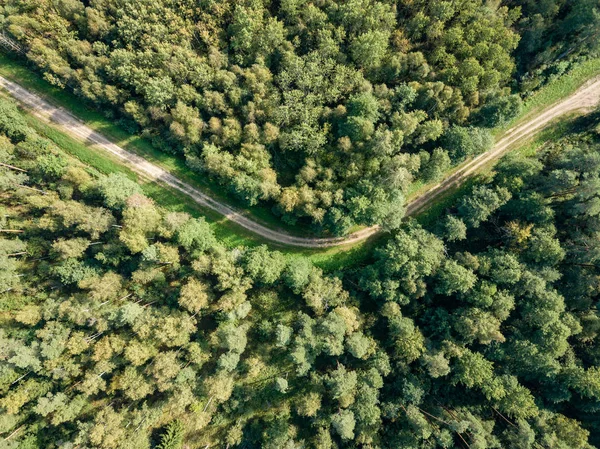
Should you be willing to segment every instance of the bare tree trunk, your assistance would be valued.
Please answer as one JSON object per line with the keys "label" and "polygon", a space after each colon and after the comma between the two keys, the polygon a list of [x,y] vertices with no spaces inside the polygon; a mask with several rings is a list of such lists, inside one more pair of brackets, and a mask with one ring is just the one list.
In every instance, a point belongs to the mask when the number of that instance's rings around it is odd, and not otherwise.
{"label": "bare tree trunk", "polygon": [[3,163],[0,163],[0,166],[6,167],[10,169],[22,172],[27,173],[27,171],[23,169],[7,164]]}

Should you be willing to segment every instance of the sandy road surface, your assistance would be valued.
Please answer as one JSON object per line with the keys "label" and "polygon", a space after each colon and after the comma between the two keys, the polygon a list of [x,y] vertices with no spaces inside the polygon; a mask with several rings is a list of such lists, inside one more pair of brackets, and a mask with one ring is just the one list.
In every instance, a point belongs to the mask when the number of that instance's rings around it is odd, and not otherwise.
{"label": "sandy road surface", "polygon": [[[310,248],[322,248],[356,243],[381,231],[380,226],[366,228],[345,237],[323,238],[297,237],[280,230],[272,229],[253,220],[223,203],[219,202],[158,166],[116,145],[99,133],[93,130],[63,108],[53,105],[32,92],[5,78],[0,76],[0,85],[25,106],[32,114],[45,121],[54,123],[69,134],[115,156],[138,174],[150,179],[161,182],[189,196],[200,205],[210,208],[246,229],[268,240],[285,245]],[[533,135],[554,119],[569,112],[592,107],[600,103],[600,78],[585,85],[572,95],[523,124],[510,130],[491,150],[470,161],[460,170],[433,187],[410,203],[407,208],[407,213],[411,215],[421,210],[441,194],[456,185],[487,163],[503,154],[510,146],[519,140]]]}

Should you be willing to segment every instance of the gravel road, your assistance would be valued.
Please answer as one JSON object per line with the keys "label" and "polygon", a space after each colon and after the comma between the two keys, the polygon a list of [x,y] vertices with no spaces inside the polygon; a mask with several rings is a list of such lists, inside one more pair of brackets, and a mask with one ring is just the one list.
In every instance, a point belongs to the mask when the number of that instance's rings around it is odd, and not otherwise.
{"label": "gravel road", "polygon": [[[379,226],[368,227],[344,237],[328,238],[314,238],[293,236],[281,230],[273,229],[255,221],[242,213],[216,200],[158,166],[133,153],[121,148],[99,133],[93,130],[63,108],[54,105],[36,94],[9,80],[0,76],[0,85],[33,114],[44,121],[53,123],[69,134],[115,156],[135,172],[149,179],[160,182],[189,196],[200,205],[210,208],[246,229],[266,239],[281,244],[309,248],[320,248],[354,244],[382,231]],[[471,160],[458,171],[434,186],[407,205],[407,214],[412,215],[420,211],[447,190],[459,184],[467,177],[492,160],[498,158],[516,142],[533,135],[557,117],[573,111],[590,109],[600,103],[600,78],[587,83],[572,95],[537,115],[530,120],[508,131],[502,139],[489,151]]]}

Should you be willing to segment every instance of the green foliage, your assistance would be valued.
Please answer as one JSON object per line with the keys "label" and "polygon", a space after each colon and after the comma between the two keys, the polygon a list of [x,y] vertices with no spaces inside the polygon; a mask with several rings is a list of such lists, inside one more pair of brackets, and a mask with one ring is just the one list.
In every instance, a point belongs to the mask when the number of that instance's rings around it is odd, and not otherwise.
{"label": "green foliage", "polygon": [[189,252],[203,252],[213,247],[216,243],[216,239],[210,227],[203,217],[198,219],[191,219],[185,222],[177,231],[177,242]]}
{"label": "green foliage", "polygon": [[267,247],[264,245],[250,250],[245,256],[246,269],[251,277],[258,282],[268,285],[272,284],[279,279],[286,263],[285,258],[280,252],[270,252]]}
{"label": "green foliage", "polygon": [[104,199],[104,203],[107,207],[115,209],[123,209],[126,204],[126,200],[134,194],[142,194],[142,191],[139,185],[121,173],[113,173],[101,179],[97,184],[98,190]]}
{"label": "green foliage", "polygon": [[539,75],[551,76],[560,70],[564,70],[569,63],[563,59],[568,55],[574,56],[598,49],[597,34],[600,27],[600,15],[598,11],[598,6],[594,1],[584,0],[576,0],[569,2],[553,0],[541,3],[529,0],[510,0],[510,5],[521,7],[523,13],[517,24],[522,37],[516,55],[521,72],[530,71],[538,66],[541,66],[531,79],[526,79],[526,83],[531,84],[540,83]]}
{"label": "green foliage", "polygon": [[19,112],[15,104],[4,99],[0,99],[0,132],[4,134],[12,140],[19,142],[24,140],[30,132],[29,128],[23,116]]}
{"label": "green foliage", "polygon": [[38,156],[36,163],[36,175],[48,180],[58,180],[66,173],[67,167],[67,163],[65,159],[52,154],[47,155]]}
{"label": "green foliage", "polygon": [[[427,238],[423,230],[403,230],[395,235],[403,251],[389,243],[376,254],[376,261],[359,273],[359,284],[372,301],[380,303],[380,311],[387,321],[387,347],[403,385],[397,393],[402,406],[389,403],[383,407],[384,415],[399,418],[405,414],[412,444],[433,439],[434,431],[422,416],[453,420],[460,414],[439,402],[438,396],[450,382],[465,395],[459,403],[488,403],[502,420],[518,420],[501,434],[507,447],[534,447],[541,441],[556,437],[565,448],[573,444],[586,447],[599,441],[597,426],[591,423],[598,413],[587,407],[595,400],[595,361],[588,368],[585,361],[597,360],[596,320],[597,312],[597,289],[590,276],[597,275],[596,248],[588,233],[595,233],[598,225],[594,204],[600,185],[596,182],[600,142],[594,133],[585,131],[548,146],[540,155],[529,158],[514,155],[498,164],[494,176],[472,188],[453,211],[459,215],[447,215],[435,229],[444,241]],[[423,267],[422,288],[418,295],[407,294],[406,286],[411,285],[409,272],[404,271],[412,254],[411,244],[423,252],[444,243],[446,253],[433,266]],[[475,437],[489,440],[490,436],[472,410],[461,425],[449,424],[453,434],[443,436],[457,442],[467,427]],[[572,429],[573,434],[547,433],[549,421],[569,429],[574,415],[582,426]],[[415,361],[427,372],[425,376],[413,368]],[[595,118],[579,126],[595,128]],[[410,401],[419,404],[420,410],[406,405]],[[403,425],[395,425],[393,432],[407,428]],[[403,292],[398,307],[398,296],[389,292]],[[413,239],[404,239],[408,231]],[[552,403],[552,412],[545,407]]]}
{"label": "green foliage", "polygon": [[465,293],[469,291],[474,286],[477,279],[476,275],[469,269],[462,266],[456,262],[448,258],[436,273],[437,278],[436,293],[447,295],[451,295],[456,292]]}
{"label": "green foliage", "polygon": [[[156,148],[184,157],[189,168],[215,180],[245,205],[265,203],[283,220],[317,232],[344,234],[355,225],[381,224],[387,229],[396,229],[402,217],[404,194],[414,179],[434,180],[449,167],[445,155],[434,151],[436,142],[452,124],[466,124],[470,116],[491,101],[503,119],[508,113],[500,102],[506,97],[514,64],[510,56],[520,38],[512,29],[519,10],[468,0],[458,7],[441,0],[430,2],[403,2],[400,6],[384,0],[358,0],[342,4],[329,0],[317,3],[293,2],[220,2],[220,6],[156,2],[137,9],[112,2],[82,6],[76,2],[56,8],[45,0],[38,9],[10,0],[5,25],[11,36],[28,48],[27,57],[55,86],[73,88],[79,95],[153,139]],[[411,156],[421,151],[433,155],[429,167],[420,167]],[[147,56],[150,47],[157,57]]]}
{"label": "green foliage", "polygon": [[303,258],[293,258],[288,263],[283,274],[284,279],[287,285],[297,293],[298,293],[308,284],[313,267],[307,259]]}
{"label": "green foliage", "polygon": [[[344,169],[355,170],[357,150],[380,155],[382,163],[373,165],[375,186],[360,179],[338,197],[323,198],[322,220],[332,219],[344,198],[353,216],[381,216],[395,231],[362,265],[327,276],[304,259],[287,257],[266,247],[226,249],[215,237],[204,219],[163,210],[139,192],[135,182],[96,175],[30,130],[24,141],[0,130],[0,157],[33,175],[6,180],[0,227],[24,231],[3,234],[0,244],[0,430],[13,447],[43,448],[58,444],[105,449],[183,448],[219,444],[264,448],[335,447],[524,447],[591,448],[600,442],[598,425],[599,259],[600,144],[596,117],[578,123],[578,130],[529,159],[518,155],[503,161],[487,179],[478,181],[431,231],[414,224],[398,224],[402,203],[386,183],[401,191],[433,161],[445,165],[449,154],[435,149],[445,107],[461,108],[445,84],[366,84],[353,87],[353,75],[317,56],[303,58],[312,47],[337,59],[349,46],[359,49],[378,42],[373,33],[390,34],[381,58],[362,62],[361,75],[373,79],[433,71],[461,92],[463,103],[477,111],[477,89],[490,89],[487,61],[474,54],[483,50],[478,37],[454,33],[462,27],[492,33],[491,40],[511,37],[502,31],[512,19],[507,10],[467,1],[460,12],[449,2],[409,2],[392,7],[382,2],[354,0],[337,4],[280,2],[281,18],[259,2],[208,4],[183,14],[171,4],[122,5],[122,27],[145,38],[149,32],[132,26],[131,16],[171,41],[164,20],[151,21],[144,16],[168,8],[183,41],[187,14],[197,19],[197,47],[185,53],[187,62],[211,38],[210,72],[194,71],[194,84],[170,88],[164,73],[149,71],[150,82],[126,107],[141,120],[166,122],[163,138],[193,146],[207,136],[236,170],[269,151],[286,151],[284,164],[296,164],[303,137],[335,135],[336,151],[345,151]],[[109,22],[90,12],[104,7],[61,2],[47,12],[68,23],[86,21],[85,33],[122,39]],[[299,183],[286,179],[286,202],[316,194],[309,186],[331,181],[316,164],[328,138],[311,142],[311,160],[302,168]],[[73,45],[68,58],[77,58],[77,51],[107,57],[107,70],[124,80],[113,88],[122,89],[135,65],[128,59],[137,47],[99,47],[98,38],[89,51]],[[269,95],[272,80],[264,65],[281,70],[273,83],[285,87],[277,123],[267,126],[260,95]],[[236,79],[253,88],[252,122],[232,118],[227,104],[242,104],[250,93],[236,91]],[[317,94],[349,99],[341,107],[332,100],[326,116],[306,114],[305,105],[319,106]],[[49,58],[60,67],[60,57],[41,42],[31,48],[32,58]],[[391,104],[414,104],[435,112],[435,118],[408,108],[389,118]],[[448,66],[430,56],[435,42],[444,43]],[[117,93],[99,83],[87,92],[104,98]],[[250,199],[264,188],[239,177]],[[395,27],[400,21],[419,48],[408,49],[408,40]],[[458,64],[470,79],[454,79],[450,69]],[[222,39],[233,45],[226,57],[217,51]],[[288,46],[286,31],[296,27],[295,47]],[[237,63],[235,79],[228,75],[229,58]],[[210,33],[231,19],[225,35]],[[452,53],[451,41],[463,46],[465,54]],[[370,138],[355,142],[357,129]],[[365,126],[351,128],[352,116]],[[44,194],[18,187],[17,181]],[[332,76],[318,79],[321,68]],[[156,51],[156,58],[176,58]]]}
{"label": "green foliage", "polygon": [[158,449],[181,449],[183,446],[184,436],[185,432],[185,428],[182,422],[178,420],[176,420],[169,423],[166,427],[165,432],[161,436],[161,441],[157,448]]}
{"label": "green foliage", "polygon": [[451,167],[451,160],[447,150],[436,148],[428,159],[421,172],[422,179],[427,182],[436,181],[442,178],[443,174]]}
{"label": "green foliage", "polygon": [[94,275],[95,271],[83,262],[71,258],[54,267],[53,274],[64,284],[75,284]]}
{"label": "green foliage", "polygon": [[467,234],[467,228],[463,220],[457,217],[448,214],[441,226],[441,231],[444,239],[449,242],[460,241],[465,239]]}
{"label": "green foliage", "polygon": [[486,186],[479,186],[474,189],[470,196],[465,197],[458,208],[460,214],[463,220],[471,227],[477,228],[482,222],[487,220],[491,214],[506,203],[511,198],[511,193],[506,189],[502,187],[491,188]]}
{"label": "green foliage", "polygon": [[377,262],[365,269],[364,275],[361,279],[362,286],[375,297],[404,303],[409,296],[419,297],[423,295],[425,287],[424,278],[432,274],[439,266],[443,259],[443,243],[432,235],[419,228],[411,228],[407,230],[401,230],[395,235],[394,240],[390,242],[384,247],[377,250],[375,255]]}
{"label": "green foliage", "polygon": [[289,386],[287,380],[283,378],[280,377],[275,380],[275,390],[281,394],[285,394],[287,391]]}
{"label": "green foliage", "polygon": [[448,151],[452,162],[460,162],[469,157],[474,156],[489,150],[493,145],[494,142],[493,137],[488,130],[481,128],[454,126],[445,133],[442,142],[444,146]]}
{"label": "green foliage", "polygon": [[357,385],[357,373],[353,371],[347,371],[343,365],[341,365],[329,375],[326,381],[329,393],[334,400],[337,400],[342,408],[346,408],[354,402]]}
{"label": "green foliage", "polygon": [[332,415],[331,419],[332,425],[334,429],[339,435],[342,440],[350,440],[354,438],[355,420],[353,412],[348,410],[341,410],[336,414]]}
{"label": "green foliage", "polygon": [[520,97],[516,95],[512,95],[507,97],[499,97],[489,102],[480,109],[477,114],[477,119],[480,125],[491,128],[505,125],[522,112],[523,103]]}

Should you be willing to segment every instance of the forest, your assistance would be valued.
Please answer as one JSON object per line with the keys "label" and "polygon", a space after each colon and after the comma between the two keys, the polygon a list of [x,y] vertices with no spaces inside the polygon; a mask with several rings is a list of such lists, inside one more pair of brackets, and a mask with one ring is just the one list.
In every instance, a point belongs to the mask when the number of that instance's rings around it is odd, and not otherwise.
{"label": "forest", "polygon": [[390,230],[400,226],[406,200],[415,184],[437,181],[450,167],[489,148],[493,141],[490,129],[503,126],[520,112],[523,98],[597,48],[600,21],[596,0],[507,0],[397,0],[280,0],[180,0],[154,1],[4,0],[0,5],[0,25],[26,48],[27,58],[54,84],[72,90],[130,129],[152,139],[156,147],[184,158],[191,169],[212,179],[248,206],[264,204],[287,224],[298,223],[316,233],[343,235],[358,225],[381,225]]}
{"label": "forest", "polygon": [[342,235],[359,226],[378,224],[386,231],[363,259],[334,270],[321,269],[306,257],[262,244],[237,246],[218,238],[202,213],[177,211],[150,198],[134,177],[93,167],[35,125],[37,119],[0,91],[0,449],[600,449],[600,109],[552,126],[548,136],[510,152],[439,205],[428,220],[404,217],[407,199],[414,190],[443,178],[453,167],[492,147],[499,132],[519,116],[534,93],[598,55],[600,12],[597,0],[237,0],[0,0],[0,32],[23,47],[22,63],[56,87],[76,93],[84,103],[164,151],[182,158],[198,177],[209,177],[248,206],[265,205],[285,224],[305,226],[317,235]]}
{"label": "forest", "polygon": [[0,447],[8,449],[124,449],[230,447],[286,449],[319,448],[590,448],[600,446],[600,317],[598,313],[600,263],[600,114],[580,120],[571,132],[529,158],[518,154],[502,159],[493,173],[479,181],[428,230],[410,220],[381,245],[366,264],[327,274],[304,258],[287,256],[263,246],[227,248],[217,240],[203,218],[160,208],[123,174],[104,175],[88,168],[32,129],[12,102],[0,100],[0,177],[2,196],[0,236]]}

